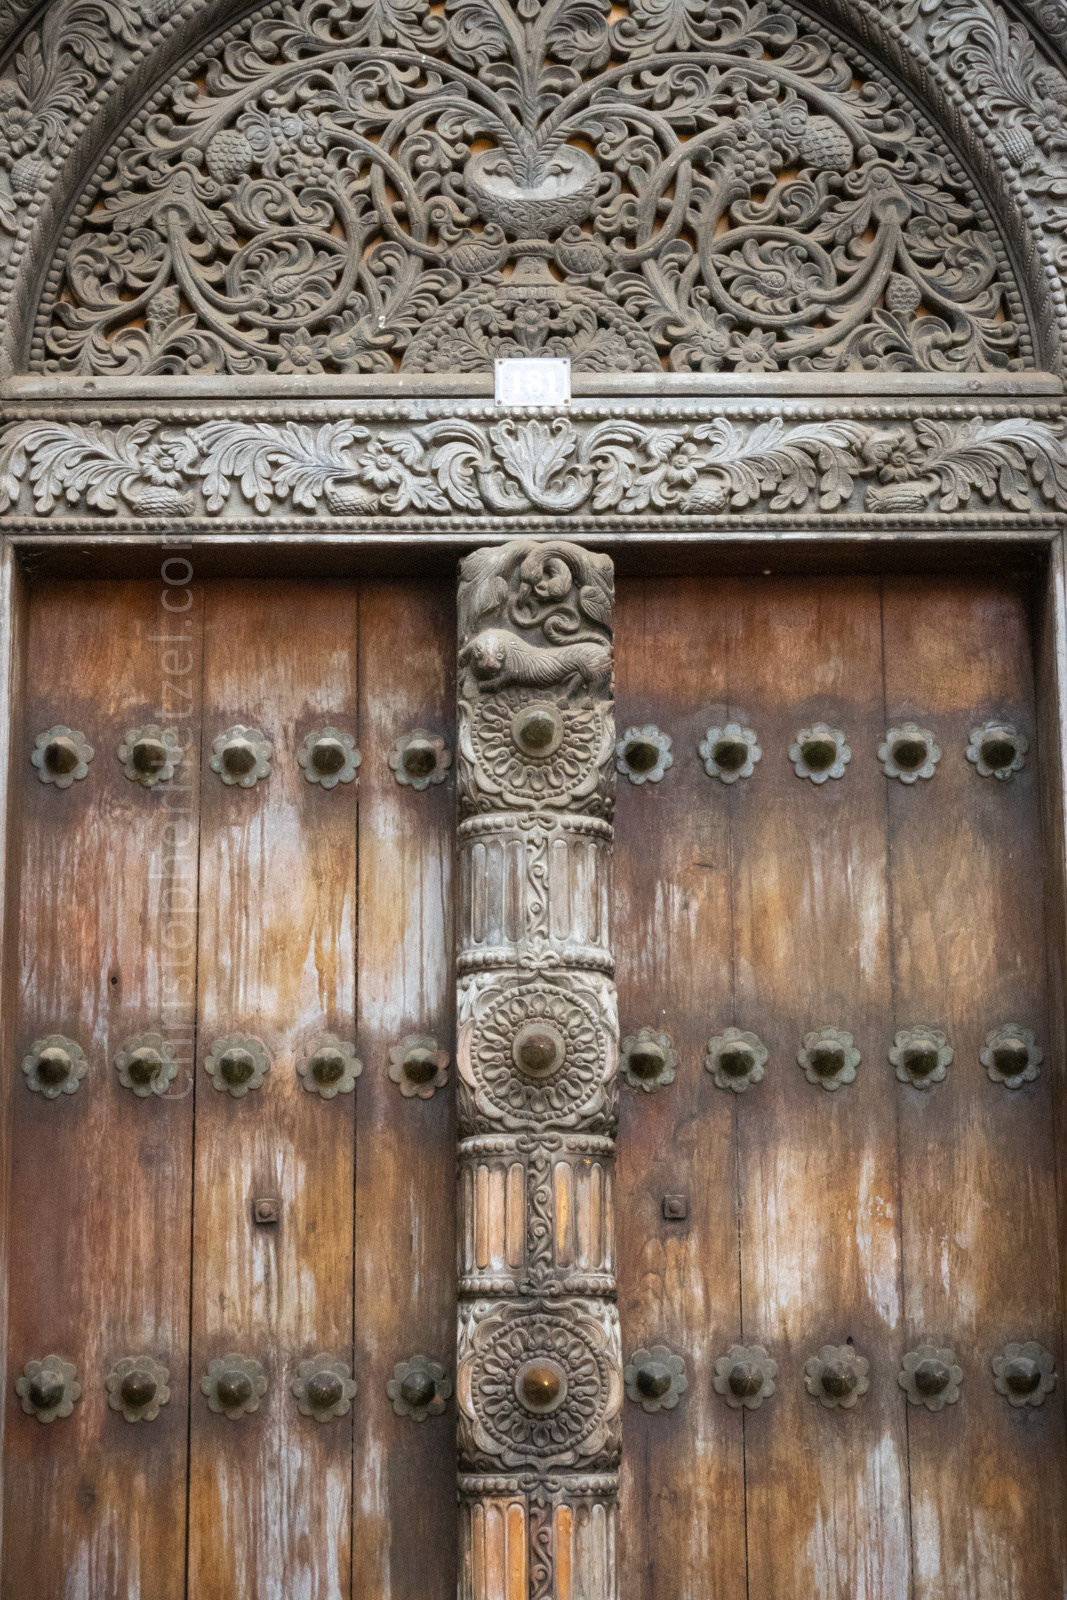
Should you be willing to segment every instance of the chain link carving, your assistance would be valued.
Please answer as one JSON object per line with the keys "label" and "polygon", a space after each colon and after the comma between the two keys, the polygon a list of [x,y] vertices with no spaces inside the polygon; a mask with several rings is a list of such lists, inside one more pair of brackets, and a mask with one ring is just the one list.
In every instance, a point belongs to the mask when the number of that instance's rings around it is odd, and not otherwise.
{"label": "chain link carving", "polygon": [[[459,592],[459,760],[461,894],[458,1039],[461,1247],[457,1385],[463,1541],[474,1573],[490,1570],[483,1543],[501,1523],[489,1506],[522,1508],[528,1595],[556,1600],[557,1572],[586,1561],[583,1570],[614,1574],[615,1502],[623,1384],[615,1294],[612,1179],[618,1067],[618,1028],[610,943],[610,871],[614,786],[612,692],[612,569],[608,559],[560,541],[524,541],[477,551],[463,562]],[[617,1600],[613,1588],[588,1595],[588,1600]],[[491,1476],[509,1468],[522,1473],[515,1481]]]}

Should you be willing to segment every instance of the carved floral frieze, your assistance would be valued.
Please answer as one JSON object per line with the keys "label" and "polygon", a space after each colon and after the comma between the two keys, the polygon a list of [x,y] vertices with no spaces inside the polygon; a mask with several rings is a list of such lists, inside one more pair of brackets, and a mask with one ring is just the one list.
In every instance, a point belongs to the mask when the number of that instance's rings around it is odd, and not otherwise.
{"label": "carved floral frieze", "polygon": [[[103,422],[16,421],[0,431],[0,511],[142,517],[239,516],[277,512],[343,517],[593,515],[699,514],[703,517],[750,511],[891,515],[994,507],[1014,512],[1067,508],[1067,444],[1061,424],[1028,415],[921,416],[904,420],[733,418],[695,414],[661,422],[616,417],[514,416],[488,422],[475,415],[437,417],[425,422],[386,418],[373,428],[344,419],[318,422],[214,420],[186,426],[155,419],[110,426]],[[603,723],[596,708],[563,708],[551,751],[535,760],[504,736],[520,706],[499,699],[483,707],[464,735],[483,755],[496,748],[498,757],[478,760],[490,791],[534,808],[577,797],[578,774],[603,752]],[[490,647],[488,635],[467,652]]]}

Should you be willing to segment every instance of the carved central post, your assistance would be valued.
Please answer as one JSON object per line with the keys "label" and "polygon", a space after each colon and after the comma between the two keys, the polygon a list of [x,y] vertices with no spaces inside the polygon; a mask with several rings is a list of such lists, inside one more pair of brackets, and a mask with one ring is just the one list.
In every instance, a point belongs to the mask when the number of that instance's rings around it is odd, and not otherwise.
{"label": "carved central post", "polygon": [[609,559],[566,543],[523,541],[478,551],[462,563],[459,591],[460,952],[458,958],[460,1219],[458,1374],[461,1528],[460,1600],[616,1600],[615,1536],[622,1380],[614,1269],[613,1151],[616,1116],[618,1033],[611,940],[611,879],[614,739],[611,635],[613,576]]}

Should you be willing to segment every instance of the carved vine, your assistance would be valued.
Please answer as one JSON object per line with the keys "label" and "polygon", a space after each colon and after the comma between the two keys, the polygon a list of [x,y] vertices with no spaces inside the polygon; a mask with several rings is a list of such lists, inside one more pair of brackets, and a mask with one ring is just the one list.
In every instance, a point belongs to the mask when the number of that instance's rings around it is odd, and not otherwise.
{"label": "carved vine", "polygon": [[[665,425],[616,420],[510,419],[491,425],[460,417],[412,425],[389,422],[373,432],[348,420],[311,424],[213,421],[182,429],[153,419],[113,428],[100,423],[16,422],[0,431],[0,509],[168,516],[253,511],[266,516],[276,507],[337,515],[599,513],[779,511],[954,512],[977,502],[1023,511],[1067,507],[1067,443],[1061,429],[1037,418],[1018,416],[873,425],[855,420],[739,423],[722,418]],[[598,713],[576,707],[551,762],[526,771],[512,760],[480,761],[490,790],[531,807],[571,800],[588,756],[600,760],[604,727]],[[493,704],[468,735],[484,752],[499,746],[501,730],[512,712],[505,699]],[[509,682],[537,683],[539,672],[528,649],[524,666]],[[493,646],[488,636],[467,655]],[[555,692],[550,673],[542,688]]]}
{"label": "carved vine", "polygon": [[[579,369],[773,372],[778,369],[985,370],[1021,364],[1017,300],[1009,295],[975,196],[915,111],[790,15],[744,0],[709,10],[686,0],[634,0],[616,14],[604,0],[446,0],[443,12],[423,0],[307,0],[297,9],[260,11],[208,60],[177,75],[80,206],[81,229],[66,252],[63,280],[45,295],[35,362],[51,370],[124,374],[188,372],[476,371],[504,355],[567,354]],[[17,87],[19,115],[33,116],[31,87]]]}

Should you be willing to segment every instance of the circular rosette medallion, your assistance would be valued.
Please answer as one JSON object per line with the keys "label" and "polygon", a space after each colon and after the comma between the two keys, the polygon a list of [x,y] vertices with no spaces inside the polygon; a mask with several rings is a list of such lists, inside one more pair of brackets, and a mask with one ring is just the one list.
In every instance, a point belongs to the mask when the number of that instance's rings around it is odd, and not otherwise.
{"label": "circular rosette medallion", "polygon": [[[571,704],[564,698],[532,698],[525,690],[515,689],[478,697],[465,717],[465,752],[472,765],[470,801],[476,806],[539,808],[569,807],[596,796],[613,748],[613,731],[608,707],[596,704]],[[603,810],[609,799],[603,795],[589,810]]]}
{"label": "circular rosette medallion", "polygon": [[481,1318],[473,1327],[472,1343],[460,1358],[458,1394],[465,1425],[465,1448],[475,1455],[496,1458],[509,1467],[532,1461],[554,1466],[613,1461],[618,1453],[622,1383],[613,1313],[604,1308],[600,1318],[577,1309],[543,1310],[514,1308]]}
{"label": "circular rosette medallion", "polygon": [[594,998],[539,981],[490,990],[477,1009],[475,1017],[461,1032],[460,1072],[480,1114],[490,1122],[512,1128],[542,1128],[548,1125],[579,1126],[612,1111],[608,1098],[615,1071],[615,1045]]}

